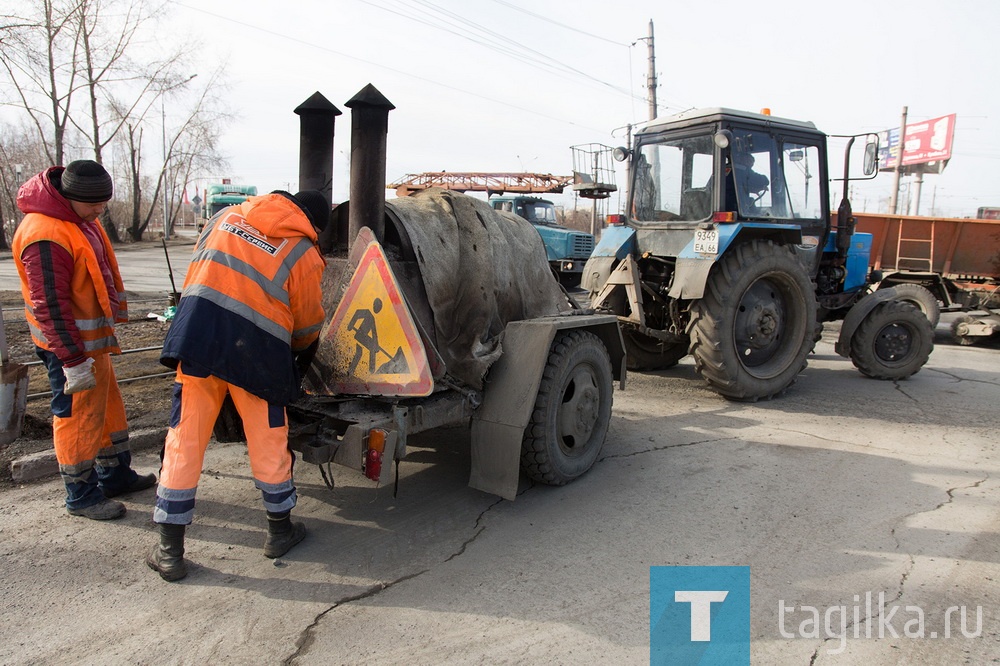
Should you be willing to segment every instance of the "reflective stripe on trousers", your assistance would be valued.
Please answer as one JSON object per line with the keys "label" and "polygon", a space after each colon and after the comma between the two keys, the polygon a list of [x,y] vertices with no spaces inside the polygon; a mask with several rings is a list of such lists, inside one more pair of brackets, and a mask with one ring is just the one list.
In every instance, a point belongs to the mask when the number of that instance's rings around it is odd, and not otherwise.
{"label": "reflective stripe on trousers", "polygon": [[288,448],[288,428],[284,408],[272,405],[252,394],[213,376],[199,377],[183,373],[183,362],[178,369],[174,386],[170,425],[166,438],[164,456],[153,517],[155,523],[190,524],[194,515],[195,497],[207,445],[227,392],[231,395],[243,421],[252,473],[256,487],[261,490],[265,510],[272,512],[285,512],[295,506],[296,495],[292,477],[293,457]]}

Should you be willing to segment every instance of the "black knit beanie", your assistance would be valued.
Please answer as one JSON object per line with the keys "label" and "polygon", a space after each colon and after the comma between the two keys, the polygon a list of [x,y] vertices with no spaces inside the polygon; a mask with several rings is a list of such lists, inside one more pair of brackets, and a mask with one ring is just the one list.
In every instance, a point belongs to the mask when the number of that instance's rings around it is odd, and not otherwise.
{"label": "black knit beanie", "polygon": [[70,163],[61,174],[61,181],[60,192],[66,199],[88,203],[100,203],[109,201],[113,195],[113,183],[111,177],[103,166],[92,160],[78,160]]}
{"label": "black knit beanie", "polygon": [[330,203],[324,194],[316,190],[304,190],[295,194],[293,198],[296,202],[306,213],[314,227],[321,231],[327,226],[332,208]]}

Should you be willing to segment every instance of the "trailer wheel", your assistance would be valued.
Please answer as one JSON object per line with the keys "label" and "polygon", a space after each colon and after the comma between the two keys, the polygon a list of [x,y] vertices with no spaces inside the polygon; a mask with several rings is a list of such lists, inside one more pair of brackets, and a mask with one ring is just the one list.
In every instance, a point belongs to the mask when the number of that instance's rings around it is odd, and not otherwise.
{"label": "trailer wheel", "polygon": [[789,249],[770,241],[756,240],[736,247],[713,266],[706,283],[704,297],[692,303],[688,331],[696,369],[713,390],[730,400],[747,401],[770,398],[786,389],[806,366],[807,357],[814,347],[817,334],[817,303],[813,285],[802,266]]}
{"label": "trailer wheel", "polygon": [[904,301],[911,303],[919,309],[927,318],[931,324],[932,328],[936,327],[940,319],[940,307],[936,298],[932,292],[921,285],[908,283],[892,285],[897,295],[896,300]]}
{"label": "trailer wheel", "polygon": [[531,417],[522,440],[521,463],[526,474],[534,480],[551,485],[564,485],[585,473],[594,463],[605,440],[611,415],[613,383],[611,363],[607,349],[596,336],[589,332],[574,330],[558,334],[551,346]]}
{"label": "trailer wheel", "polygon": [[626,368],[632,370],[653,370],[666,369],[674,366],[688,354],[688,343],[664,343],[631,329],[621,328],[626,352]]}
{"label": "trailer wheel", "polygon": [[892,300],[878,304],[860,324],[851,341],[851,361],[865,375],[876,379],[891,380],[904,379],[916,373],[926,363],[933,348],[933,329],[925,315],[916,307],[909,302]]}

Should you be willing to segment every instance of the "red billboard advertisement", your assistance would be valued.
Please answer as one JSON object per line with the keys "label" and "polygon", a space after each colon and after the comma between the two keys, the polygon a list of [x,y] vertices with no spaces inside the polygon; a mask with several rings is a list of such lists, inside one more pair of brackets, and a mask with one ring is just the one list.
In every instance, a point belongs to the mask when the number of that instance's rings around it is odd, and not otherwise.
{"label": "red billboard advertisement", "polygon": [[[903,158],[903,166],[945,161],[951,158],[952,146],[956,114],[951,114],[946,116],[906,125]],[[880,133],[880,169],[891,169],[896,166],[898,157],[899,129],[895,128]]]}

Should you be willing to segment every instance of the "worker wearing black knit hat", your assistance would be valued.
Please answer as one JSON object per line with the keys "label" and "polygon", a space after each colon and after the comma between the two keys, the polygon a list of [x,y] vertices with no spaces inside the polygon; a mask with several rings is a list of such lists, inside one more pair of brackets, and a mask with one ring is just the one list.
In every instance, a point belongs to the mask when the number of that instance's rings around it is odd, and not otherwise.
{"label": "worker wearing black knit hat", "polygon": [[60,191],[67,200],[88,203],[101,203],[108,202],[113,196],[113,182],[111,177],[102,165],[90,160],[77,160],[69,164],[61,175]]}
{"label": "worker wearing black knit hat", "polygon": [[19,189],[16,203],[25,216],[16,231],[11,248],[21,281],[26,316],[36,350],[46,367],[52,391],[53,439],[59,468],[67,490],[66,506],[69,514],[103,521],[123,516],[126,510],[124,503],[110,498],[148,488],[157,482],[154,473],[141,476],[132,471],[125,408],[110,359],[111,353],[120,353],[113,324],[127,320],[127,304],[117,262],[109,240],[98,218],[113,194],[112,180],[105,168],[92,160],[79,160],[64,167],[52,167],[34,176]]}

